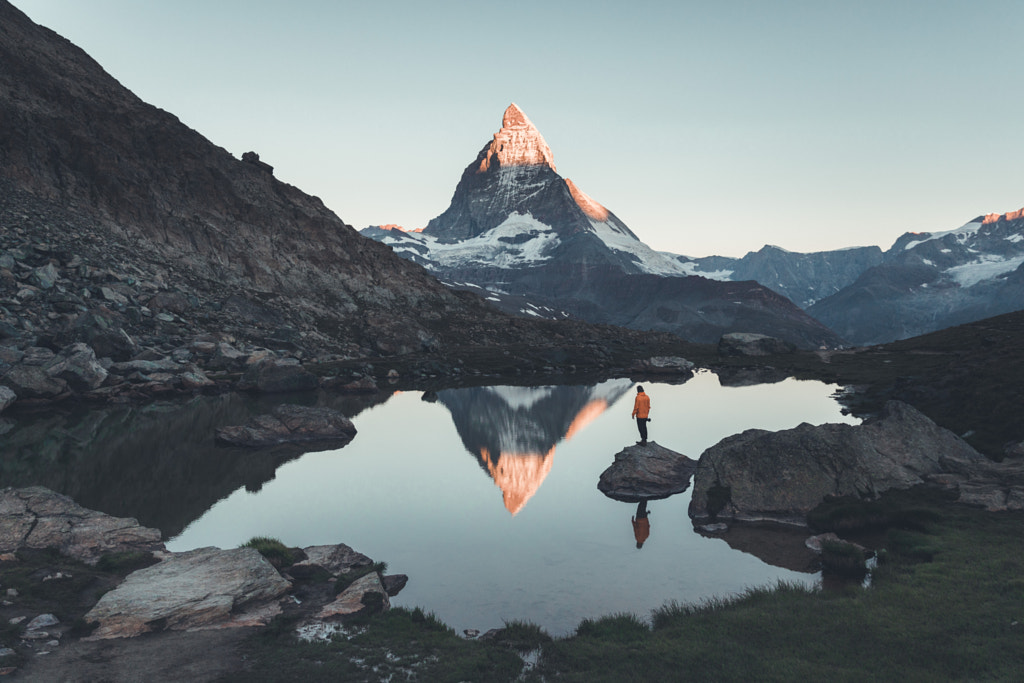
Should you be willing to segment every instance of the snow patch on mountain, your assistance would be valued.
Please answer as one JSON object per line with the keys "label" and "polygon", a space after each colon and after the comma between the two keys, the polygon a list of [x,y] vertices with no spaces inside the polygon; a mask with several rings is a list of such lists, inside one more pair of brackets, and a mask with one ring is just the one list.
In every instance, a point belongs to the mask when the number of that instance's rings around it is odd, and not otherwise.
{"label": "snow patch on mountain", "polygon": [[698,263],[694,261],[684,262],[679,264],[682,271],[685,275],[692,276],[699,276],[707,279],[721,281],[730,281],[734,271],[724,269],[713,271],[701,271]]}
{"label": "snow patch on mountain", "polygon": [[654,250],[631,234],[608,221],[599,221],[588,219],[596,236],[610,249],[631,255],[639,268],[645,272],[652,274],[668,276],[679,276],[687,274],[680,263]]}
{"label": "snow patch on mountain", "polygon": [[983,225],[982,221],[973,221],[953,230],[935,233],[929,233],[921,239],[908,242],[904,247],[905,251],[925,242],[943,238],[948,235],[955,235],[958,242],[963,243],[970,237],[976,235]]}
{"label": "snow patch on mountain", "polygon": [[952,267],[945,271],[948,276],[963,287],[971,287],[981,282],[992,280],[1006,273],[1014,271],[1024,263],[1024,256],[1018,256],[1013,258],[1005,259],[995,255],[986,255],[973,262]]}

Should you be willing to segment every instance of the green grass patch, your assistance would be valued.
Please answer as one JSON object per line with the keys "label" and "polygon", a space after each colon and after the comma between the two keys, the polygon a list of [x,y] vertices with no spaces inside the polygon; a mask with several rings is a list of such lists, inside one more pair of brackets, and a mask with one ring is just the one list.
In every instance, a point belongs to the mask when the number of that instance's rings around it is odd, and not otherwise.
{"label": "green grass patch", "polygon": [[133,571],[156,564],[158,560],[154,557],[152,552],[146,551],[126,551],[115,553],[109,553],[100,557],[96,565],[96,569],[125,575]]}
{"label": "green grass patch", "polygon": [[248,541],[240,546],[254,548],[276,567],[281,568],[291,566],[298,558],[296,552],[292,549],[286,546],[278,539],[258,536],[252,538]]}

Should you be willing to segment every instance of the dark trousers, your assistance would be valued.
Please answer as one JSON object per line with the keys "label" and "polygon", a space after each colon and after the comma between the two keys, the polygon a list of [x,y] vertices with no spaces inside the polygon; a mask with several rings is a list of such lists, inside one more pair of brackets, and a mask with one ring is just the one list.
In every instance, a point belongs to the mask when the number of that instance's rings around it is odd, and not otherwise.
{"label": "dark trousers", "polygon": [[640,418],[636,418],[639,433],[642,441],[646,442],[648,437],[647,424],[649,420],[648,418]]}

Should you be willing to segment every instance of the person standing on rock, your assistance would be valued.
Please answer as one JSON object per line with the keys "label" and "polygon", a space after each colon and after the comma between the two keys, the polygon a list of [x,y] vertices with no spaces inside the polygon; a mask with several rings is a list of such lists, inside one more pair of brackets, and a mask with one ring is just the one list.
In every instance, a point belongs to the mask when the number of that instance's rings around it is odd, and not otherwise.
{"label": "person standing on rock", "polygon": [[636,418],[638,428],[641,439],[638,445],[646,445],[648,436],[647,425],[649,421],[650,403],[650,399],[644,391],[643,386],[637,386],[637,392],[632,413],[632,417]]}

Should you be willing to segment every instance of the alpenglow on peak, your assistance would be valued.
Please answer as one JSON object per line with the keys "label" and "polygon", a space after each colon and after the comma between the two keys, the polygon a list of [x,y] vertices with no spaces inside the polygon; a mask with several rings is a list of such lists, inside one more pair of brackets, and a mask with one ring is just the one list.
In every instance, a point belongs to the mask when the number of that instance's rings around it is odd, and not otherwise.
{"label": "alpenglow on peak", "polygon": [[478,172],[486,172],[496,164],[500,167],[515,166],[545,165],[556,171],[552,153],[543,137],[526,115],[516,104],[512,102],[503,114],[502,128],[494,135],[478,168]]}

